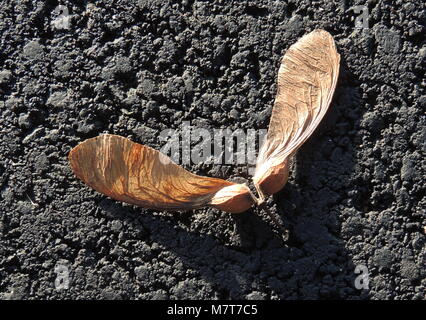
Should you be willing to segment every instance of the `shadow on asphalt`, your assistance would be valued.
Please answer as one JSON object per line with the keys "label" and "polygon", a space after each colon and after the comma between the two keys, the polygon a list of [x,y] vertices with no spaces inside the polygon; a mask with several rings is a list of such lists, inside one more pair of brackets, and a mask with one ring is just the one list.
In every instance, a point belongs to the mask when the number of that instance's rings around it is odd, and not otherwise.
{"label": "shadow on asphalt", "polygon": [[[262,286],[262,282],[268,284],[269,289],[261,289],[270,295],[285,299],[313,299],[322,298],[343,299],[347,293],[354,297],[358,291],[361,298],[368,298],[369,294],[368,290],[357,290],[353,284],[357,276],[354,272],[356,266],[349,256],[340,232],[339,205],[340,201],[347,201],[346,194],[355,163],[355,148],[354,137],[350,137],[349,143],[339,146],[339,142],[331,142],[336,125],[345,127],[345,123],[335,123],[341,114],[347,114],[347,99],[361,99],[357,94],[358,89],[356,80],[342,57],[340,76],[333,102],[317,131],[300,150],[294,160],[293,177],[284,189],[269,200],[268,205],[274,214],[278,214],[285,228],[289,230],[289,239],[284,242],[279,231],[257,207],[242,214],[232,215],[235,226],[232,239],[222,239],[215,235],[188,231],[171,221],[175,219],[189,219],[193,213],[189,212],[169,218],[147,213],[136,217],[126,210],[122,210],[110,200],[101,201],[101,206],[114,217],[126,220],[149,234],[147,238],[149,242],[159,244],[177,255],[188,269],[197,270],[202,278],[209,282],[219,294],[219,299],[243,298],[258,285]],[[352,126],[360,121],[362,114],[358,112],[351,112]],[[341,189],[336,191],[335,180]],[[356,105],[357,101],[352,101],[352,105]]]}

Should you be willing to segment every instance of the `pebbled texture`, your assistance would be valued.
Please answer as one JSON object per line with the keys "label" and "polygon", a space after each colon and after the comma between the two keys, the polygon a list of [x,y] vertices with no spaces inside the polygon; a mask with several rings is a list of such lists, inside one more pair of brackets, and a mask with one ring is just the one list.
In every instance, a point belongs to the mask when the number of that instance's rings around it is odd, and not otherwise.
{"label": "pebbled texture", "polygon": [[[270,299],[425,299],[425,183],[426,99],[424,70],[426,65],[424,1],[369,1],[369,30],[354,30],[356,14],[348,1],[181,1],[140,1],[64,2],[72,15],[70,30],[58,30],[51,27],[55,2],[31,1],[1,4],[0,18],[0,298],[87,299],[212,299],[217,298]],[[276,77],[283,53],[301,36],[317,28],[323,28],[332,34],[341,57],[341,69],[332,107],[312,136],[295,155],[288,184],[266,204],[271,211],[278,214],[290,232],[287,245],[283,245],[274,226],[263,213],[253,211],[233,216],[210,208],[178,215],[121,204],[82,186],[69,168],[67,154],[79,142],[106,132],[124,136],[159,150],[162,145],[158,140],[159,131],[168,128],[180,128],[183,121],[191,121],[192,126],[267,129],[276,90]],[[223,178],[248,176],[246,166],[199,164],[185,167],[196,174]],[[55,290],[55,265],[67,265],[70,272],[69,290]],[[356,265],[366,265],[369,271],[369,288],[360,290],[354,286]]]}

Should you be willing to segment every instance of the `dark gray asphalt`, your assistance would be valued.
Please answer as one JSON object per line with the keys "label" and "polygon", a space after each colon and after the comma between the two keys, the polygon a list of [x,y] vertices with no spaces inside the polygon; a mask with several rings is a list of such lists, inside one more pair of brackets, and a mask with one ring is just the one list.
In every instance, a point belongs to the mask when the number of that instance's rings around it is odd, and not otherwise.
{"label": "dark gray asphalt", "polygon": [[[364,3],[348,1],[142,1],[63,2],[70,17],[54,27],[56,1],[0,1],[0,299],[412,299],[425,299],[426,285],[425,187],[426,167],[425,71],[426,59],[425,26],[426,14],[424,1],[368,1],[368,29],[355,29],[355,18],[363,14],[351,8]],[[122,135],[155,148],[162,147],[157,135],[165,128],[179,128],[183,121],[190,121],[194,127],[266,129],[276,88],[275,81],[280,60],[286,49],[300,37],[315,28],[324,28],[334,36],[341,56],[341,72],[332,105],[320,127],[297,154],[289,183],[267,203],[271,211],[278,214],[289,232],[289,240],[283,244],[273,223],[262,213],[251,211],[235,216],[212,209],[177,214],[152,211],[121,204],[91,190],[74,177],[67,162],[68,151],[85,139],[106,132]],[[186,166],[198,174],[227,178],[240,176],[248,179],[246,166],[206,165]],[[69,270],[69,283],[57,281]],[[368,275],[368,283],[360,281],[359,275]]]}

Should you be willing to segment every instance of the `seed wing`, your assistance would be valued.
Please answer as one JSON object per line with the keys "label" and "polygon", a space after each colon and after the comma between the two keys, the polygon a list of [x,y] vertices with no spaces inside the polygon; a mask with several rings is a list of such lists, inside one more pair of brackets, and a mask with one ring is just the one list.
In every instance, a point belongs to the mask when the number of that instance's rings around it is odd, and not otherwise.
{"label": "seed wing", "polygon": [[[260,150],[253,179],[255,184],[262,189],[266,189],[276,192],[284,186],[288,176],[289,159],[309,137],[318,125],[329,107],[336,86],[339,70],[340,56],[337,52],[333,38],[329,33],[323,30],[316,30],[304,36],[297,42],[290,47],[284,56],[278,74],[278,89],[273,108],[267,136]],[[269,185],[272,180],[281,185],[273,187]]]}
{"label": "seed wing", "polygon": [[78,178],[97,191],[117,200],[148,208],[166,210],[189,210],[199,208],[207,205],[219,190],[234,183],[220,179],[200,176],[191,173],[175,163],[168,157],[160,152],[151,148],[131,141],[121,136],[106,134],[82,142],[70,152],[69,159],[73,171]]}

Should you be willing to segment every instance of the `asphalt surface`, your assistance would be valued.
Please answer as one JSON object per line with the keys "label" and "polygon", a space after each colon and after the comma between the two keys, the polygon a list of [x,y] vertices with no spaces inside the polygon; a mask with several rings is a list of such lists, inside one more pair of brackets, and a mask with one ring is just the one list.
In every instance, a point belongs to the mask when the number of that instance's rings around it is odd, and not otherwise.
{"label": "asphalt surface", "polygon": [[[66,7],[60,12],[57,1],[0,2],[0,299],[425,299],[426,285],[425,114],[426,14],[424,1],[368,1],[368,24],[357,30],[354,21],[364,13],[352,7],[363,1],[145,1],[61,2]],[[74,177],[67,161],[68,151],[82,141],[106,132],[121,135],[158,149],[163,146],[157,137],[162,129],[181,127],[183,120],[202,128],[263,129],[267,127],[276,88],[276,76],[282,55],[299,37],[317,28],[326,29],[334,36],[341,59],[340,77],[331,107],[315,133],[296,155],[288,184],[266,204],[289,231],[289,239],[284,243],[277,227],[265,214],[255,209],[239,215],[232,215],[212,209],[181,213],[171,213],[148,210],[119,203],[93,191]],[[195,173],[223,178],[249,178],[246,165],[186,165]]]}

